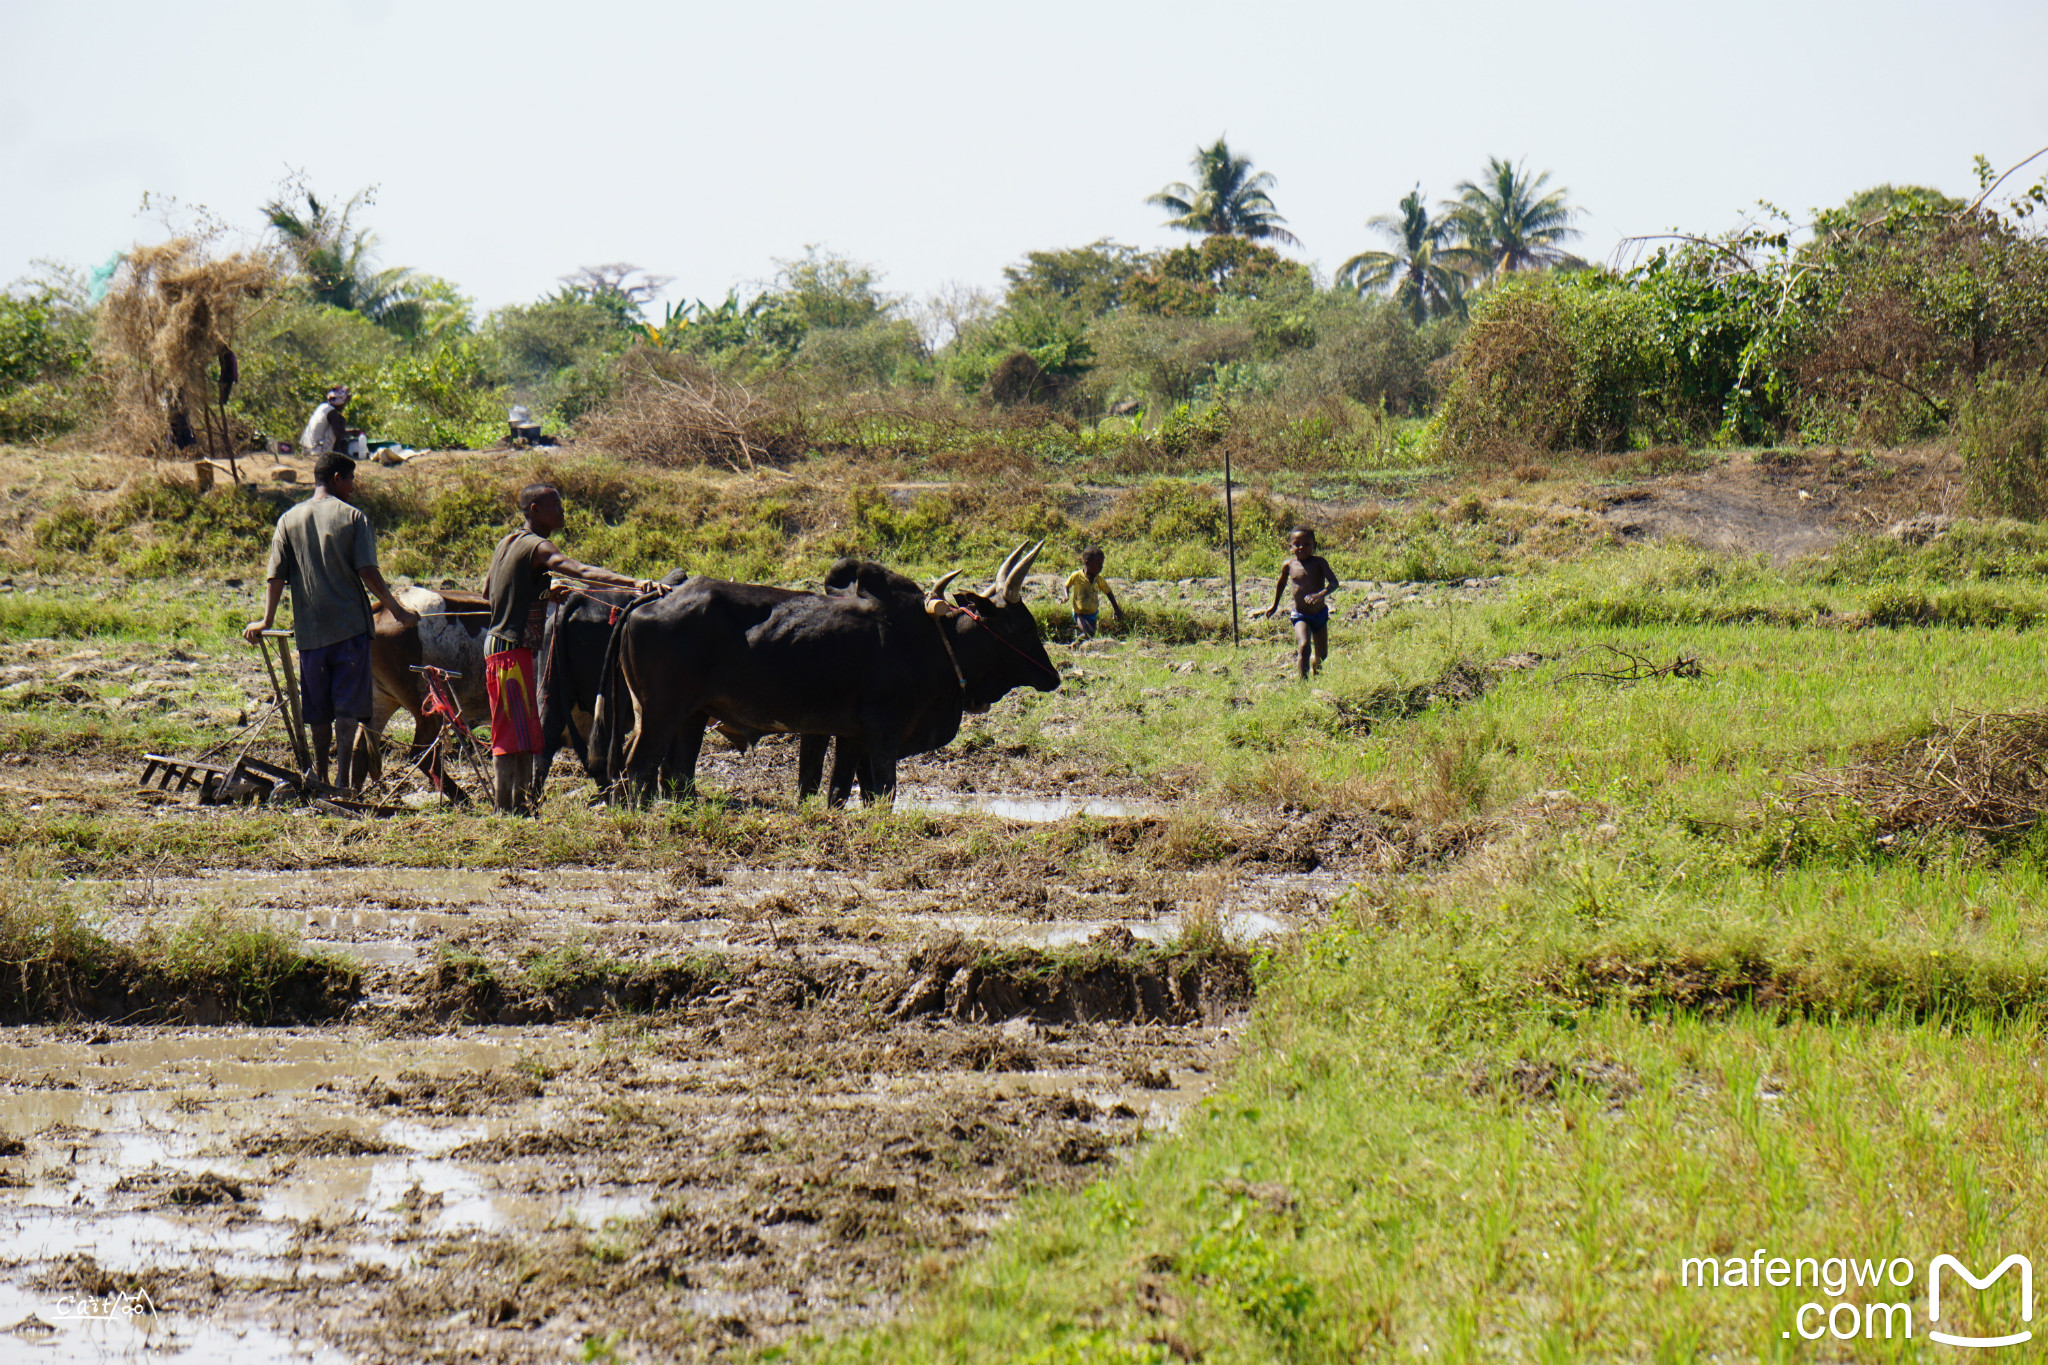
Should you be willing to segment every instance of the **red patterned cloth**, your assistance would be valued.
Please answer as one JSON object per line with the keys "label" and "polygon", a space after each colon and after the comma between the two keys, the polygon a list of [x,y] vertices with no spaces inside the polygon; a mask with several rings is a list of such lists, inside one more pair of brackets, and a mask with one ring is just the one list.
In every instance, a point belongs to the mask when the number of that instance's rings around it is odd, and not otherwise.
{"label": "red patterned cloth", "polygon": [[497,756],[537,753],[542,749],[540,720],[537,704],[537,681],[532,650],[517,648],[486,655],[485,670],[491,720],[492,753]]}

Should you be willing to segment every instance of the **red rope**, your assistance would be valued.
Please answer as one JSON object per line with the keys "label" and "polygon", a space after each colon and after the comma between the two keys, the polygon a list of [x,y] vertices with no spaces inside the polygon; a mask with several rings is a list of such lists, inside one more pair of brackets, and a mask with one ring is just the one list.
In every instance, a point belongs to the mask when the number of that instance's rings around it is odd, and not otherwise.
{"label": "red rope", "polygon": [[1046,673],[1057,683],[1060,677],[1055,670],[1032,659],[1007,641],[971,608],[954,603],[954,608],[967,616],[987,631],[996,641],[1028,663]]}

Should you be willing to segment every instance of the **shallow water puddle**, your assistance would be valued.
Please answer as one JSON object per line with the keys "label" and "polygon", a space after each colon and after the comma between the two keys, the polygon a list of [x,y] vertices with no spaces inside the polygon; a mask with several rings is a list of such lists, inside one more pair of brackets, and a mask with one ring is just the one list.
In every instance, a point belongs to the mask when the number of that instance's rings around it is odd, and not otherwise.
{"label": "shallow water puddle", "polygon": [[346,1365],[347,1357],[316,1339],[286,1336],[249,1322],[210,1322],[155,1307],[146,1292],[90,1298],[74,1294],[34,1291],[0,1280],[0,1355],[11,1361],[49,1362],[53,1365],[100,1365],[166,1357],[218,1365]]}
{"label": "shallow water puddle", "polygon": [[925,794],[912,789],[899,790],[895,802],[895,808],[957,814],[986,814],[1009,820],[1035,823],[1052,822],[1080,815],[1102,818],[1134,818],[1165,815],[1168,808],[1164,803],[1140,800],[1101,798],[1047,798],[1016,794],[971,793],[951,794]]}

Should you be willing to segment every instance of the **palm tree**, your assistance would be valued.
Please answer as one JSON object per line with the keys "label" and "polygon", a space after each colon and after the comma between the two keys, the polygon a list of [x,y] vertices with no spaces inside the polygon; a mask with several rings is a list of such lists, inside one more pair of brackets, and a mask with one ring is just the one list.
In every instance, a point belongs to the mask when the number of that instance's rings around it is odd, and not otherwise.
{"label": "palm tree", "polygon": [[1277,213],[1267,191],[1275,182],[1271,173],[1252,173],[1250,157],[1233,156],[1223,136],[1211,147],[1198,149],[1191,163],[1196,175],[1195,185],[1173,182],[1145,201],[1174,213],[1166,225],[1199,235],[1232,235],[1254,240],[1271,239],[1299,247],[1299,240],[1282,226],[1287,220]]}
{"label": "palm tree", "polygon": [[1564,187],[1542,194],[1551,174],[1547,171],[1531,177],[1519,165],[1491,157],[1484,183],[1462,182],[1457,187],[1459,199],[1446,205],[1448,219],[1460,237],[1459,256],[1478,273],[1493,275],[1583,263],[1562,249],[1560,243],[1580,235],[1571,225],[1577,215],[1567,202]]}
{"label": "palm tree", "polygon": [[375,234],[352,228],[350,219],[369,199],[370,191],[359,192],[338,210],[306,189],[303,211],[282,195],[262,207],[268,221],[307,278],[315,301],[358,313],[401,334],[410,334],[421,325],[423,308],[414,285],[414,272],[405,268],[374,269]]}
{"label": "palm tree", "polygon": [[1370,290],[1387,290],[1408,312],[1418,327],[1431,316],[1465,312],[1464,288],[1467,282],[1458,253],[1456,225],[1447,219],[1430,220],[1418,187],[1400,201],[1400,215],[1380,214],[1369,220],[1366,226],[1394,245],[1395,251],[1364,251],[1342,263],[1336,281],[1362,294]]}

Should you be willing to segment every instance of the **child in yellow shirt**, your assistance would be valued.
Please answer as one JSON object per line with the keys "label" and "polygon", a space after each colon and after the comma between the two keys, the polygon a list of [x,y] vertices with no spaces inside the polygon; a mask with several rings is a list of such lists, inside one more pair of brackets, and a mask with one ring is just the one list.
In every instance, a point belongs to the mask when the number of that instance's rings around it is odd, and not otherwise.
{"label": "child in yellow shirt", "polygon": [[1101,576],[1105,561],[1104,551],[1096,547],[1086,548],[1081,557],[1082,568],[1070,575],[1065,586],[1066,596],[1070,600],[1076,626],[1077,640],[1095,637],[1099,617],[1100,597],[1106,597],[1122,623],[1124,614],[1108,583]]}

